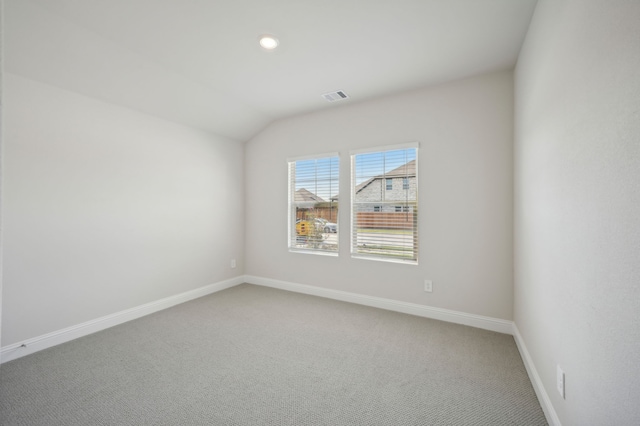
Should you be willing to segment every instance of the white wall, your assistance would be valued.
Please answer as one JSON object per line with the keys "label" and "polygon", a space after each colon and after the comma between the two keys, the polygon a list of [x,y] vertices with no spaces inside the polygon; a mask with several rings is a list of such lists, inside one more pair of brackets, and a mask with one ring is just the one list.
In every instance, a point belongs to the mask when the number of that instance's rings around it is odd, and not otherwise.
{"label": "white wall", "polygon": [[[3,151],[3,137],[4,121],[3,112],[4,98],[3,94],[4,82],[4,53],[1,46],[4,46],[4,38],[3,31],[0,31],[0,346],[2,341],[2,296],[3,292],[2,277],[2,247],[3,243],[2,234],[3,225],[2,216],[2,199]],[[4,2],[0,0],[0,26],[4,25]]]}
{"label": "white wall", "polygon": [[242,274],[242,261],[234,271],[228,266],[231,258],[243,259],[243,148],[242,144],[10,74],[5,74],[4,100],[4,186],[3,201],[4,239],[4,272],[2,342],[4,346]]}
{"label": "white wall", "polygon": [[[562,425],[640,425],[640,169],[640,3],[636,0],[540,0],[516,68],[515,223],[515,321]],[[566,373],[566,400],[555,389],[556,367],[559,363]]]}
{"label": "white wall", "polygon": [[[319,112],[278,121],[247,143],[245,150],[246,219],[245,248],[246,273],[255,276],[427,305],[508,320],[512,319],[512,188],[513,89],[511,72],[499,72],[359,104],[340,106]],[[419,209],[420,262],[416,266],[350,258],[349,239],[349,150],[407,142],[419,140]],[[340,152],[340,191],[339,234],[340,254],[338,258],[287,252],[287,157],[334,152]],[[423,291],[424,278],[434,279],[434,291],[430,294]]]}

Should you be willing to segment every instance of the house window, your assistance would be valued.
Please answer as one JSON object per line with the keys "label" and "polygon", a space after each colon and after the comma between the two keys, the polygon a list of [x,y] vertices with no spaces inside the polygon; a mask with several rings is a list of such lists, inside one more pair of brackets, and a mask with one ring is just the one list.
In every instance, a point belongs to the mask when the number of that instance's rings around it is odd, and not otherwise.
{"label": "house window", "polygon": [[[351,249],[352,257],[417,264],[418,260],[418,187],[417,183],[418,169],[418,144],[409,144],[400,146],[352,152],[351,157],[352,180],[351,185]],[[402,190],[397,186],[393,191],[392,179],[402,179]]]}
{"label": "house window", "polygon": [[338,229],[337,225],[338,211],[338,205],[339,159],[338,154],[327,154],[322,156],[291,159],[288,160],[289,181],[288,222],[288,243],[290,251],[334,255],[338,255]]}

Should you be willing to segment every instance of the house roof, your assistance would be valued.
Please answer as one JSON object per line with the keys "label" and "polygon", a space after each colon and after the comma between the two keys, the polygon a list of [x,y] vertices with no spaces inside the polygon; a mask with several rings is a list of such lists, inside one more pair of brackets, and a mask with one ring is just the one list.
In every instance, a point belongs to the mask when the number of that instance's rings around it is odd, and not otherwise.
{"label": "house roof", "polygon": [[294,200],[296,202],[315,202],[313,203],[322,202],[327,202],[319,196],[311,192],[304,188],[299,188],[301,189],[296,190]]}
{"label": "house roof", "polygon": [[390,177],[395,177],[416,176],[416,159],[409,162],[388,172],[383,175],[376,176],[375,178]]}

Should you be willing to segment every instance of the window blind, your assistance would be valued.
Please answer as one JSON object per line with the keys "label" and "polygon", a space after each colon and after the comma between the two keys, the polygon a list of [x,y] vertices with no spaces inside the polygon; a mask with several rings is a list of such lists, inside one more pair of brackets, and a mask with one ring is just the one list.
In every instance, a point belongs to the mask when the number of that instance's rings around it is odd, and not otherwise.
{"label": "window blind", "polygon": [[385,149],[367,152],[360,152],[351,155],[352,184],[351,205],[351,256],[380,260],[413,263],[418,263],[418,159],[416,147],[404,147],[400,149]]}
{"label": "window blind", "polygon": [[289,176],[289,205],[288,242],[290,251],[299,251],[322,254],[338,254],[338,228],[337,223],[338,215],[339,159],[337,155],[328,155],[323,157],[288,160]]}

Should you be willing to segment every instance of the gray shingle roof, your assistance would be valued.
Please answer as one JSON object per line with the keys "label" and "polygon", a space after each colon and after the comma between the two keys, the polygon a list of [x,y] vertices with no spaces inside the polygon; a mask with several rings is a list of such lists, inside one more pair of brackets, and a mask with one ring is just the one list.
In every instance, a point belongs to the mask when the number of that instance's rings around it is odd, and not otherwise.
{"label": "gray shingle roof", "polygon": [[295,196],[294,201],[297,202],[325,202],[325,200],[313,193],[304,188],[300,188],[295,192]]}

